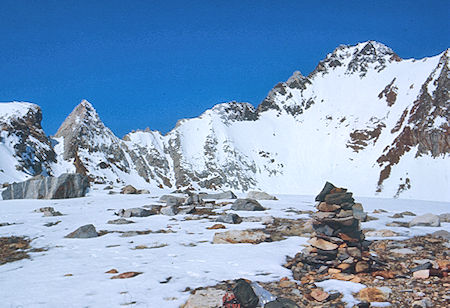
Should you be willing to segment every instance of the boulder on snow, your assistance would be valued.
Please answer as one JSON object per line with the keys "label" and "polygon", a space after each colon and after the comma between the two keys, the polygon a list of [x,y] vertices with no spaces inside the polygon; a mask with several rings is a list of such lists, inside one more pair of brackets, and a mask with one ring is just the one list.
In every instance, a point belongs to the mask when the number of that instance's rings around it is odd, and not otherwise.
{"label": "boulder on snow", "polygon": [[235,214],[223,214],[219,216],[218,216],[216,220],[216,222],[221,222],[231,224],[238,224],[242,222],[242,218],[239,215]]}
{"label": "boulder on snow", "polygon": [[138,191],[135,187],[131,185],[126,185],[128,186],[123,187],[120,192],[122,194],[137,194],[138,192]]}
{"label": "boulder on snow", "polygon": [[89,186],[89,181],[87,176],[80,174],[75,174],[65,173],[58,177],[50,177],[38,176],[23,182],[10,184],[2,193],[3,200],[18,199],[59,199],[83,197],[87,193]]}
{"label": "boulder on snow", "polygon": [[132,217],[145,217],[157,214],[157,212],[156,208],[150,210],[142,208],[131,208],[129,209],[122,209],[118,211],[117,215],[123,217],[127,218]]}
{"label": "boulder on snow", "polygon": [[233,204],[231,207],[232,210],[239,211],[264,211],[265,209],[259,202],[253,199],[237,199]]}
{"label": "boulder on snow", "polygon": [[170,206],[165,206],[161,208],[160,213],[160,214],[168,216],[173,216],[177,214],[179,210],[178,207],[173,205],[168,205]]}
{"label": "boulder on snow", "polygon": [[410,227],[417,226],[422,226],[439,227],[440,225],[440,220],[439,216],[429,213],[422,215],[416,217],[410,221],[409,225]]}
{"label": "boulder on snow", "polygon": [[95,225],[89,224],[80,227],[71,233],[65,236],[67,238],[89,238],[98,237],[98,234],[94,226]]}
{"label": "boulder on snow", "polygon": [[248,230],[231,230],[225,232],[215,233],[213,239],[213,244],[227,244],[246,243],[257,244],[266,241],[270,239],[270,235],[266,234],[262,231],[258,230],[254,231]]}
{"label": "boulder on snow", "polygon": [[248,199],[263,200],[278,200],[276,197],[269,194],[265,192],[261,191],[250,191],[247,193],[247,197]]}
{"label": "boulder on snow", "polygon": [[237,199],[237,196],[231,191],[227,191],[225,192],[213,194],[201,193],[200,194],[203,200],[204,199],[211,199],[215,200],[224,199]]}
{"label": "boulder on snow", "polygon": [[202,195],[194,194],[192,194],[185,200],[184,205],[193,205],[202,204],[204,203]]}
{"label": "boulder on snow", "polygon": [[178,206],[183,204],[184,203],[186,198],[184,197],[177,196],[173,195],[164,195],[160,197],[159,202],[167,203],[165,204],[168,205],[174,205]]}
{"label": "boulder on snow", "polygon": [[206,288],[208,289],[199,290],[195,291],[195,293],[190,295],[186,303],[180,307],[184,308],[209,308],[222,307],[222,299],[226,292],[223,290],[212,288]]}

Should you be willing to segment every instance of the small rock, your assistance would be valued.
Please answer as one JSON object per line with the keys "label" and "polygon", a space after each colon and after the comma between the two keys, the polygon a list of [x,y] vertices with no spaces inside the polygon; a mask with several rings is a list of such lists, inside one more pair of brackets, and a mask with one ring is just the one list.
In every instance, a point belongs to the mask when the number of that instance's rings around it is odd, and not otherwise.
{"label": "small rock", "polygon": [[247,197],[248,199],[263,200],[278,200],[276,197],[269,194],[265,192],[261,191],[250,191],[247,193]]}
{"label": "small rock", "polygon": [[218,229],[226,229],[226,227],[222,224],[214,224],[213,226],[206,228],[211,230]]}
{"label": "small rock", "polygon": [[257,244],[269,240],[270,236],[261,231],[237,230],[231,230],[226,232],[214,233],[213,244],[227,244],[246,243]]}
{"label": "small rock", "polygon": [[356,273],[358,273],[367,272],[369,269],[369,264],[365,261],[360,261],[356,263],[355,268]]}
{"label": "small rock", "polygon": [[404,212],[399,213],[404,216],[415,216],[417,215],[412,212],[408,211],[404,211]]}
{"label": "small rock", "polygon": [[186,308],[209,308],[222,307],[222,299],[226,292],[222,290],[211,288],[200,290],[195,291],[195,293],[190,295],[186,303],[181,307]]}
{"label": "small rock", "polygon": [[125,279],[134,277],[138,275],[142,274],[142,272],[125,272],[118,275],[113,276],[109,279]]}
{"label": "small rock", "polygon": [[185,197],[170,195],[164,195],[160,197],[159,202],[167,203],[165,204],[167,205],[182,205],[185,201]]}
{"label": "small rock", "polygon": [[115,274],[119,272],[115,269],[111,269],[105,272],[106,273],[111,274]]}
{"label": "small rock", "polygon": [[450,222],[450,213],[444,213],[442,214],[439,215],[440,222]]}
{"label": "small rock", "polygon": [[[272,301],[269,302],[264,305],[264,308],[299,308],[299,306],[293,301],[289,299],[279,297],[276,300]],[[297,289],[295,289],[291,292],[294,293],[294,291],[296,291],[301,292]]]}
{"label": "small rock", "polygon": [[157,214],[155,210],[150,210],[142,208],[131,208],[129,209],[122,209],[118,211],[117,215],[123,217],[127,218],[134,217],[145,217]]}
{"label": "small rock", "polygon": [[438,230],[438,231],[431,233],[432,237],[437,238],[441,238],[445,239],[449,241],[450,239],[450,232],[449,232],[445,230]]}
{"label": "small rock", "polygon": [[352,207],[353,215],[355,218],[363,222],[365,222],[367,219],[367,213],[365,212],[364,211],[361,203],[355,203]]}
{"label": "small rock", "polygon": [[424,299],[415,301],[414,301],[411,306],[413,308],[428,308],[433,306],[431,300],[430,300],[427,298]]}
{"label": "small rock", "polygon": [[424,269],[426,270],[420,270],[416,271],[413,273],[413,277],[417,279],[425,279],[429,278],[430,274],[430,270],[428,269]]}
{"label": "small rock", "polygon": [[225,191],[227,192],[218,193],[214,194],[200,193],[203,199],[211,199],[215,200],[228,199],[235,199],[238,197],[231,191]]}
{"label": "small rock", "polygon": [[405,255],[408,254],[416,254],[416,252],[415,251],[408,248],[396,248],[398,249],[393,249],[389,252],[393,253]]}
{"label": "small rock", "polygon": [[178,212],[178,208],[175,206],[166,206],[161,208],[160,212],[162,215],[173,216],[177,214]]}
{"label": "small rock", "polygon": [[94,226],[95,225],[89,224],[80,227],[71,233],[65,236],[67,238],[89,238],[98,237],[98,234]]}
{"label": "small rock", "polygon": [[416,216],[409,224],[410,227],[417,226],[422,226],[439,227],[440,225],[440,220],[439,216],[429,213],[420,216]]}
{"label": "small rock", "polygon": [[335,244],[320,238],[314,237],[309,240],[308,239],[308,243],[312,245],[312,246],[320,249],[329,251],[330,250],[334,250],[338,248],[338,245]]}
{"label": "small rock", "polygon": [[433,266],[434,265],[430,262],[425,262],[421,264],[420,265],[410,269],[410,272],[416,272],[422,270],[427,270],[432,268]]}
{"label": "small rock", "polygon": [[131,185],[126,185],[128,186],[123,187],[120,192],[122,194],[137,194],[138,192],[136,188]]}
{"label": "small rock", "polygon": [[36,210],[33,212],[42,212],[46,217],[57,216],[62,216],[63,214],[58,211],[54,211],[56,210],[52,207],[44,207]]}
{"label": "small rock", "polygon": [[184,205],[192,205],[203,204],[204,202],[201,196],[202,195],[195,194],[193,194],[189,196],[184,203]]}
{"label": "small rock", "polygon": [[334,212],[341,208],[339,205],[332,204],[328,204],[325,202],[321,202],[317,207],[319,211],[328,212]]}
{"label": "small rock", "polygon": [[359,291],[358,296],[358,297],[361,301],[374,302],[385,302],[387,301],[389,297],[389,293],[385,292],[379,288],[373,287],[368,287],[370,288],[365,288]]}
{"label": "small rock", "polygon": [[231,224],[238,224],[242,222],[242,218],[239,215],[235,214],[223,214],[219,216],[218,216],[216,220],[216,222],[219,222]]}
{"label": "small rock", "polygon": [[318,288],[311,290],[310,296],[315,300],[321,302],[326,300],[329,296],[330,295],[326,292]]}
{"label": "small rock", "polygon": [[239,211],[264,211],[265,209],[258,201],[251,199],[237,199],[233,204],[231,207],[232,210]]}
{"label": "small rock", "polygon": [[120,225],[121,224],[130,224],[135,222],[133,221],[132,221],[122,218],[118,218],[120,219],[110,220],[106,223],[111,224],[116,224]]}
{"label": "small rock", "polygon": [[370,231],[369,231],[365,233],[366,237],[394,237],[399,236],[399,234],[391,230],[387,229],[380,229],[382,230]]}

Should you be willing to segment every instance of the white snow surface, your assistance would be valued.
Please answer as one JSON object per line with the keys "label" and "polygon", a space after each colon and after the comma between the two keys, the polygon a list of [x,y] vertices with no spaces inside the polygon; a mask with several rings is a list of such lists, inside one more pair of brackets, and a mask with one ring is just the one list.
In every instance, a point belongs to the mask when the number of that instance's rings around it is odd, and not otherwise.
{"label": "white snow surface", "polygon": [[[30,254],[31,258],[0,265],[0,292],[2,307],[61,307],[62,303],[71,307],[114,307],[133,302],[135,307],[179,307],[189,296],[185,289],[214,285],[223,280],[245,278],[255,281],[273,281],[285,276],[291,277],[291,272],[282,266],[287,255],[293,256],[306,245],[307,237],[290,237],[282,241],[257,244],[212,244],[213,234],[227,230],[206,230],[215,223],[207,218],[196,220],[185,220],[187,215],[167,216],[157,215],[141,218],[129,218],[136,223],[125,225],[112,225],[105,222],[118,218],[113,213],[122,208],[140,207],[156,203],[160,196],[168,191],[156,190],[149,195],[108,195],[101,185],[95,185],[86,198],[60,200],[0,200],[0,222],[17,223],[9,226],[0,227],[0,236],[29,236],[34,248],[45,247],[47,251]],[[400,233],[402,238],[429,233],[442,229],[450,231],[450,223],[442,223],[441,228],[421,227],[405,228],[385,227],[393,213],[408,210],[418,214],[430,212],[437,214],[448,212],[450,203],[423,201],[356,197],[357,201],[362,203],[366,211],[370,213],[375,209],[384,208],[388,213],[370,214],[380,219],[362,224],[362,228],[390,229]],[[260,201],[268,210],[261,212],[236,212],[241,216],[269,216],[291,218],[307,218],[307,215],[298,215],[289,210],[293,208],[299,210],[314,210],[314,196],[276,195],[279,201]],[[69,239],[64,236],[85,224],[94,224],[97,230],[122,231],[171,230],[175,233],[153,233],[122,238],[119,233],[110,233],[97,238],[85,239]],[[120,272],[135,271],[144,273],[133,278],[110,280],[111,274],[104,273],[113,268]],[[45,217],[33,210],[50,205],[65,215],[57,217]],[[261,223],[244,222],[237,225],[226,224],[228,230],[239,230],[264,227]],[[355,301],[350,292],[355,289],[355,284],[344,288],[339,287],[339,291],[344,291],[349,304]],[[335,282],[322,282],[324,288],[338,287]],[[132,249],[139,245],[151,247],[166,246],[152,249]],[[53,227],[45,227],[44,223],[62,221]],[[229,205],[217,210],[232,212]],[[170,281],[162,283],[170,277]]]}

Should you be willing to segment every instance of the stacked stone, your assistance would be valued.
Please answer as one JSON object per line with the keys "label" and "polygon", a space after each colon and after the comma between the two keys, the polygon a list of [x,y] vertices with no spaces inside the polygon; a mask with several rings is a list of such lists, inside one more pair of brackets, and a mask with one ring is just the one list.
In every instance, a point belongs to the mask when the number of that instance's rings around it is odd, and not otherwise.
{"label": "stacked stone", "polygon": [[309,242],[310,246],[302,253],[302,263],[309,265],[311,269],[324,271],[326,269],[335,268],[337,272],[357,273],[369,271],[370,267],[370,255],[368,252],[368,243],[364,240],[364,236],[360,228],[360,221],[365,219],[366,215],[363,211],[362,204],[355,203],[351,193],[344,188],[337,188],[332,183],[327,182],[321,192],[316,198],[318,211],[313,216],[313,221],[312,221],[314,232]]}

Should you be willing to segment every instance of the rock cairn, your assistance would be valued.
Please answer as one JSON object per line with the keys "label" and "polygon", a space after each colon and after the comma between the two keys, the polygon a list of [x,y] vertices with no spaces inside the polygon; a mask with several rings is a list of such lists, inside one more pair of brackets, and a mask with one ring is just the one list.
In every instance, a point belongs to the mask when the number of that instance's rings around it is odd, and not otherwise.
{"label": "rock cairn", "polygon": [[[321,192],[316,198],[318,211],[312,215],[312,221],[314,232],[308,242],[310,246],[296,256],[291,262],[291,267],[297,263],[297,266],[301,265],[311,271],[335,273],[341,272],[352,273],[357,273],[370,271],[373,264],[373,259],[367,250],[370,243],[364,240],[364,236],[360,228],[360,221],[366,219],[366,215],[364,212],[361,204],[355,202],[351,192],[344,188],[337,188],[332,183],[327,182]],[[297,276],[294,270],[294,279]]]}

